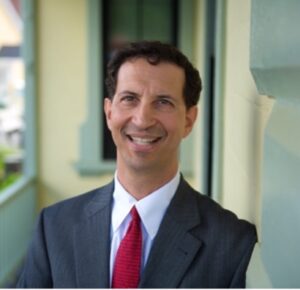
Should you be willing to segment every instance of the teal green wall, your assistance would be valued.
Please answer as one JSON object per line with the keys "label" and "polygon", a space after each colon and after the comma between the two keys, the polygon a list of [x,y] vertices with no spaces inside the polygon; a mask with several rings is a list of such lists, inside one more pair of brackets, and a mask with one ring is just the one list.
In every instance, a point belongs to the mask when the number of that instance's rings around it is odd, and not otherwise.
{"label": "teal green wall", "polygon": [[[300,287],[300,277],[299,273],[300,265],[300,181],[300,81],[300,0],[252,0],[251,50],[251,68],[259,93],[274,97],[274,105],[265,132],[264,153],[263,157],[262,200],[260,256],[264,269],[273,287]],[[260,281],[257,281],[255,286],[260,288]]]}

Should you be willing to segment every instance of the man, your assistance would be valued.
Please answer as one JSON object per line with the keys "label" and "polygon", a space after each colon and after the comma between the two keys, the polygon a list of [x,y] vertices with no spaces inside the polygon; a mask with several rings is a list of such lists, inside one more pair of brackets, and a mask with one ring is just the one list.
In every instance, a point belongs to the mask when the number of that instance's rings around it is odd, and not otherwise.
{"label": "man", "polygon": [[109,95],[104,104],[107,123],[117,148],[117,169],[112,183],[83,195],[61,202],[42,211],[18,286],[25,287],[118,288],[156,288],[245,287],[245,274],[256,238],[255,226],[239,219],[232,213],[224,209],[207,197],[193,190],[179,173],[178,151],[181,140],[191,132],[197,116],[197,105],[201,89],[201,80],[198,72],[181,52],[172,46],[156,42],[141,42],[132,44],[116,52],[108,66],[107,86]]}

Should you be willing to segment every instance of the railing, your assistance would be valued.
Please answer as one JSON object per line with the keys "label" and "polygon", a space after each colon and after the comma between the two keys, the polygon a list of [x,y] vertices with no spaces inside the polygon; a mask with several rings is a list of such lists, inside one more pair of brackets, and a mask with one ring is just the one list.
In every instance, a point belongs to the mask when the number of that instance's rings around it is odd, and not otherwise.
{"label": "railing", "polygon": [[0,287],[4,285],[4,283],[20,263],[26,251],[31,236],[36,214],[36,196],[34,180],[23,177],[6,190],[0,192]]}

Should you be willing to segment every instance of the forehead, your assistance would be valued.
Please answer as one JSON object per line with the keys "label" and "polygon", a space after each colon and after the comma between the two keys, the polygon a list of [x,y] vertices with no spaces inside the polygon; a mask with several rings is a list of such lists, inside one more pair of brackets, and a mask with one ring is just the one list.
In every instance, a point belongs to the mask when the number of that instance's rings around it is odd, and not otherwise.
{"label": "forehead", "polygon": [[182,95],[185,79],[184,69],[180,67],[175,64],[163,61],[159,63],[154,65],[149,63],[146,59],[142,58],[128,60],[122,64],[119,70],[117,78],[117,89],[124,86],[135,85],[158,87],[165,89],[179,91]]}

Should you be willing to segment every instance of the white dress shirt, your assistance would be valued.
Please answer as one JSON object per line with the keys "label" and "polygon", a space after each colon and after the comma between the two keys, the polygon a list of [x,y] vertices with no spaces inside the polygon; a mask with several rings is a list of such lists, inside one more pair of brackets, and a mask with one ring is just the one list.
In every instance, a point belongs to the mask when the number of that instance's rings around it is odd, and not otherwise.
{"label": "white dress shirt", "polygon": [[115,182],[115,187],[113,195],[112,217],[111,228],[111,241],[110,264],[110,284],[111,284],[115,258],[120,243],[126,233],[131,220],[130,212],[131,208],[135,205],[141,219],[143,240],[142,255],[142,271],[148,258],[153,241],[158,231],[161,222],[168,206],[175,193],[180,181],[180,175],[178,171],[173,179],[163,186],[142,199],[138,201],[124,189],[118,180],[116,171],[114,180]]}

